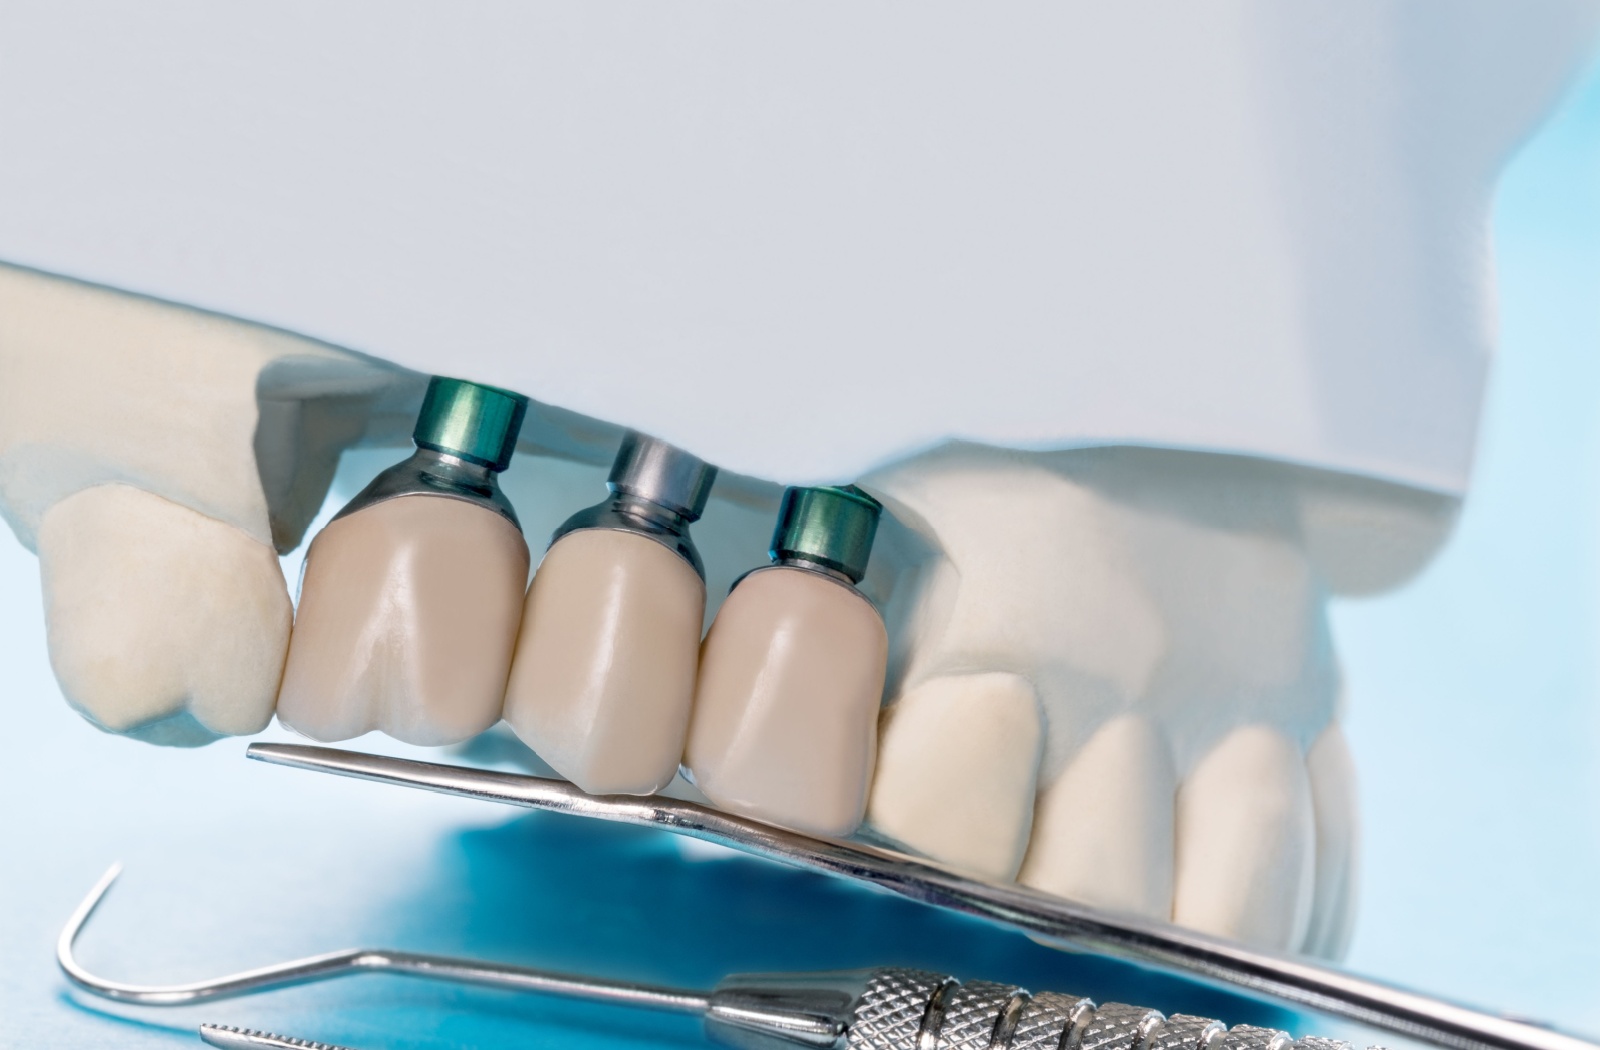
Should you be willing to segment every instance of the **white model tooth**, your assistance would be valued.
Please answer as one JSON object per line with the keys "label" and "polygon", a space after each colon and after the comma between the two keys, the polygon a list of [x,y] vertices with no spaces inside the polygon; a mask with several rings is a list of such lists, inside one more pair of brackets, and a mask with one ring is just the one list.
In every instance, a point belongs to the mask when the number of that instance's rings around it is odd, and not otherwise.
{"label": "white model tooth", "polygon": [[1311,789],[1304,762],[1295,746],[1280,732],[1254,724],[1237,729],[1222,740],[1192,770],[1178,792],[1173,921],[1195,929],[1271,949],[1292,950],[1303,944],[1311,913],[1316,843]]}
{"label": "white model tooth", "polygon": [[876,831],[935,860],[989,879],[1008,880],[1015,875],[1028,842],[1039,761],[1043,746],[1043,728],[1035,691],[1026,679],[1006,672],[939,677],[910,689],[882,714],[877,766],[868,808],[868,820]]}
{"label": "white model tooth", "polygon": [[1081,903],[1163,919],[1170,917],[1173,887],[1173,816],[1176,779],[1166,743],[1146,718],[1125,714],[1103,725],[1071,759],[1059,777],[1039,797],[1030,844],[1018,882]]}
{"label": "white model tooth", "polygon": [[38,539],[51,662],[67,699],[89,719],[108,731],[138,735],[159,743],[199,744],[217,736],[258,732],[270,720],[293,614],[278,560],[270,547],[238,529],[125,484],[85,489],[56,503],[42,518]]}
{"label": "white model tooth", "polygon": [[1342,960],[1347,951],[1357,908],[1357,856],[1359,828],[1355,769],[1347,741],[1336,722],[1321,733],[1307,754],[1306,761],[1316,822],[1315,884],[1310,918],[1303,949],[1305,953],[1336,961]]}

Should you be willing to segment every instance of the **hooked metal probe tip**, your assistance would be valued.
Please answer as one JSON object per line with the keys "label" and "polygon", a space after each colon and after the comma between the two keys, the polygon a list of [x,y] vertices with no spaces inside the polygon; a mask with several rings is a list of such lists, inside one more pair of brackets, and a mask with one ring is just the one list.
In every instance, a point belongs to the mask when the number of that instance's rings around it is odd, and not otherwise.
{"label": "hooked metal probe tip", "polygon": [[105,979],[90,973],[75,959],[74,946],[84,927],[120,874],[121,864],[113,864],[70,916],[57,941],[57,961],[64,974],[76,986],[92,994],[112,1000],[152,1006],[175,1006],[244,995],[364,973],[392,973],[450,983],[549,994],[683,1013],[703,1013],[709,1005],[707,997],[694,992],[637,983],[571,976],[532,968],[387,949],[347,949],[280,963],[204,981],[161,986],[149,986]]}

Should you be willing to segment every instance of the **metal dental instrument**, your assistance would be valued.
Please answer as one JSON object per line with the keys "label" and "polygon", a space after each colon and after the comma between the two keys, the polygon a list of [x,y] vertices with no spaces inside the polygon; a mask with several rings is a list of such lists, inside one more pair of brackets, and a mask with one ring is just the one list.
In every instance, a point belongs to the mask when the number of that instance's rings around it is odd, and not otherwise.
{"label": "metal dental instrument", "polygon": [[[58,962],[69,979],[82,990],[117,1001],[157,1006],[185,1005],[362,973],[404,974],[442,982],[566,996],[635,1007],[700,1015],[709,1038],[743,1050],[1142,1050],[1353,1050],[1349,1042],[1311,1037],[1296,1040],[1281,1031],[1245,1025],[1229,1028],[1215,1020],[1119,1004],[1097,1005],[1088,998],[1049,992],[1033,994],[1019,987],[979,981],[965,983],[943,974],[893,967],[861,971],[787,975],[764,974],[732,976],[707,993],[549,972],[510,965],[378,949],[356,949],[305,958],[210,980],[167,986],[142,986],[102,979],[89,973],[74,959],[74,943],[121,870],[113,865],[71,916],[58,941]],[[206,1042],[226,1050],[340,1050],[331,1046],[207,1024],[200,1031]]]}
{"label": "metal dental instrument", "polygon": [[203,1042],[220,1050],[351,1050],[349,1048],[258,1031],[213,1024],[201,1024],[198,1031]]}
{"label": "metal dental instrument", "polygon": [[862,843],[818,839],[683,801],[663,797],[591,796],[567,782],[524,775],[379,756],[324,747],[257,743],[247,749],[248,757],[265,762],[511,805],[664,829],[800,867],[855,879],[904,896],[1045,938],[1294,1005],[1306,1007],[1456,1050],[1600,1050],[1599,1044],[1524,1021],[1489,1014],[1318,965],[1306,959],[1268,953],[1171,925],[1098,910],[1015,885],[990,883],[958,875],[909,856]]}

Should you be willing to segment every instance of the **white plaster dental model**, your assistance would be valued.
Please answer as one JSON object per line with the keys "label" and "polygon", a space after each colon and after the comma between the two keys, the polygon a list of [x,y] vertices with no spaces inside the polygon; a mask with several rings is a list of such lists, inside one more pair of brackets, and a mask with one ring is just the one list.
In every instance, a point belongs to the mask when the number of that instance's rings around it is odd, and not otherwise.
{"label": "white plaster dental model", "polygon": [[[288,635],[290,600],[271,553],[296,546],[348,444],[399,445],[432,372],[518,389],[548,403],[520,444],[529,465],[554,455],[602,469],[625,425],[653,432],[727,470],[698,530],[712,611],[761,545],[783,483],[858,481],[890,509],[864,589],[886,613],[890,685],[867,821],[873,831],[971,871],[1268,944],[1339,955],[1352,921],[1356,807],[1323,608],[1331,595],[1373,593],[1406,580],[1442,542],[1467,482],[1480,389],[1492,346],[1484,224],[1496,172],[1588,51],[1597,5],[1575,2],[1068,4],[517,5],[389,18],[380,4],[325,4],[313,15],[103,9],[87,19],[64,4],[8,13],[0,81],[0,258],[287,327],[381,354],[382,362],[281,331],[22,270],[0,267],[0,512],[41,558],[52,659],[69,701],[103,728],[176,744],[256,729],[269,718]],[[590,499],[567,488],[519,495],[567,510]]]}
{"label": "white plaster dental model", "polygon": [[[864,482],[936,552],[902,586],[916,594],[909,610],[890,596],[891,626],[909,634],[897,698],[884,714],[883,756],[868,817],[880,834],[973,871],[1020,881],[1069,897],[1289,949],[1304,948],[1313,905],[1313,863],[1329,865],[1328,899],[1315,902],[1319,914],[1343,909],[1353,836],[1347,829],[1314,849],[1314,807],[1353,813],[1349,765],[1332,765],[1312,784],[1305,756],[1320,735],[1335,748],[1338,679],[1323,613],[1328,576],[1363,577],[1400,569],[1312,555],[1304,541],[1303,507],[1327,504],[1298,498],[1323,486],[1315,473],[1233,458],[1133,449],[1086,450],[1049,456],[955,447],[873,475]],[[1420,549],[1448,525],[1449,504],[1418,502],[1410,513]],[[1348,932],[1323,925],[1315,949],[1336,954]],[[1030,611],[1026,618],[1007,615],[996,594]],[[1405,501],[1391,493],[1387,512],[1398,520]],[[1360,512],[1356,494],[1345,493],[1347,513]]]}
{"label": "white plaster dental model", "polygon": [[684,764],[698,788],[719,807],[794,829],[836,838],[853,833],[862,819],[877,750],[876,727],[884,687],[888,640],[878,611],[855,588],[868,564],[881,507],[855,488],[790,488],[785,492],[771,546],[772,564],[744,575],[725,600],[704,641]]}
{"label": "white plaster dental model", "polygon": [[628,433],[607,479],[613,498],[572,516],[557,532],[529,588],[505,703],[505,720],[540,757],[563,776],[591,793],[651,794],[666,786],[679,770],[694,692],[706,595],[700,559],[687,530],[702,514],[717,471],[698,459],[644,435]]}
{"label": "white plaster dental model", "polygon": [[193,744],[262,728],[271,719],[293,608],[273,550],[293,548],[322,499],[342,447],[381,421],[389,396],[405,397],[406,383],[393,370],[302,337],[0,265],[0,511],[17,536],[40,554],[52,663],[69,703],[102,728],[162,743]]}

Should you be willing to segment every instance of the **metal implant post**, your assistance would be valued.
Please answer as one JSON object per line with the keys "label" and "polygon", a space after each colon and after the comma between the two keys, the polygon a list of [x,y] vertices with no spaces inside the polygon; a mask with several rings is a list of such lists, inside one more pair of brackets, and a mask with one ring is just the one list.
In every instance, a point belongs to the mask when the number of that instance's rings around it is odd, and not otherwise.
{"label": "metal implant post", "polygon": [[430,379],[413,433],[416,450],[411,456],[380,473],[336,515],[335,520],[389,499],[415,494],[449,497],[475,503],[496,512],[521,529],[514,509],[499,487],[497,478],[510,464],[529,403],[525,396],[501,389],[435,375]]}
{"label": "metal implant post", "polygon": [[611,497],[572,515],[553,534],[551,544],[572,533],[587,529],[612,529],[630,532],[652,539],[681,556],[704,581],[704,564],[689,534],[689,526],[701,517],[718,474],[717,468],[683,450],[632,429],[626,432],[606,481]]}

